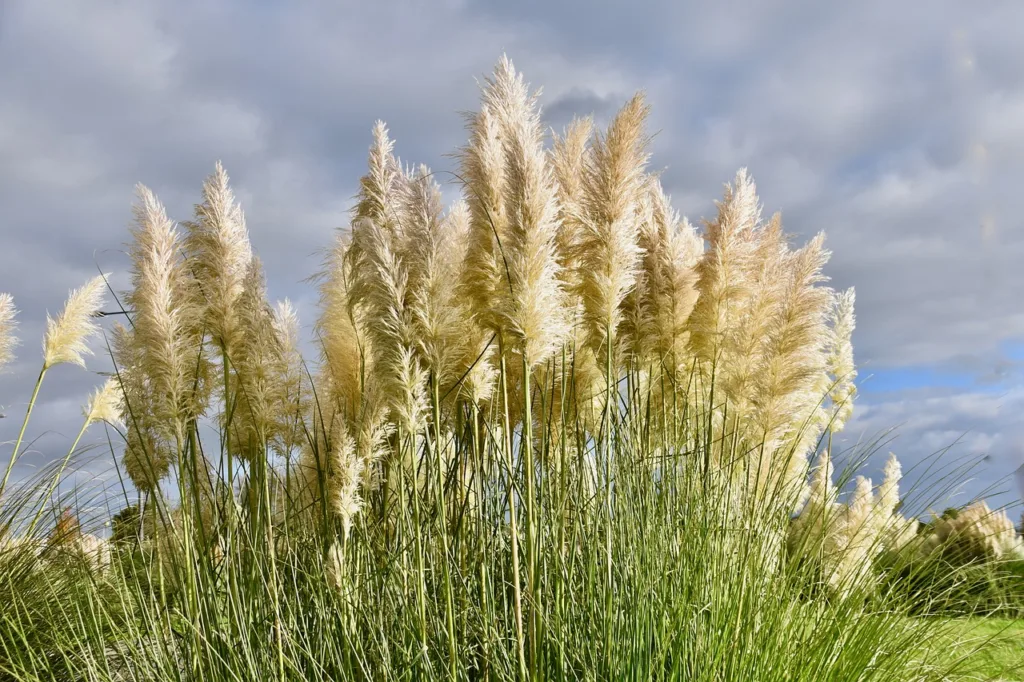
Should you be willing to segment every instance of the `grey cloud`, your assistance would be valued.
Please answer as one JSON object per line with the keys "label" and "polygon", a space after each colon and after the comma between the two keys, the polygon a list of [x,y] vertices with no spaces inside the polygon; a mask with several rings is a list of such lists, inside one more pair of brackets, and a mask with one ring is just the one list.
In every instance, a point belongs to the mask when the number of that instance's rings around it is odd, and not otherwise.
{"label": "grey cloud", "polygon": [[992,495],[993,504],[1007,505],[1015,518],[1020,515],[1023,491],[1018,490],[1011,474],[1024,463],[1024,421],[1020,416],[1024,407],[1024,389],[1014,388],[1001,391],[912,390],[886,394],[866,395],[859,401],[854,417],[836,440],[837,450],[872,441],[881,434],[890,434],[886,446],[869,458],[865,471],[877,478],[887,452],[891,450],[897,454],[906,471],[912,470],[907,483],[916,484],[927,467],[952,467],[972,465],[971,478],[955,486],[934,476],[930,477],[931,489],[919,493],[926,498],[935,498],[936,506],[952,503],[961,504],[983,494]]}
{"label": "grey cloud", "polygon": [[[201,2],[14,2],[0,4],[0,225],[6,245],[0,252],[0,290],[11,291],[23,313],[21,358],[1,379],[8,418],[0,421],[0,439],[11,438],[13,406],[30,392],[44,310],[57,311],[67,291],[102,268],[122,272],[133,184],[141,180],[155,190],[176,218],[186,217],[214,160],[223,159],[244,204],[253,240],[267,267],[272,296],[296,299],[307,328],[315,313],[315,296],[301,281],[319,265],[315,253],[345,221],[376,117],[388,120],[402,160],[426,163],[444,175],[465,135],[459,111],[476,108],[478,79],[505,50],[535,87],[542,86],[546,120],[558,130],[576,113],[605,119],[636,90],[645,89],[652,104],[653,160],[678,208],[694,221],[714,214],[714,202],[740,166],[749,166],[768,213],[782,209],[786,228],[802,240],[824,228],[834,255],[828,270],[836,287],[858,287],[857,355],[870,368],[928,364],[985,375],[1019,377],[1001,349],[1006,340],[1024,339],[1022,195],[1024,53],[1016,27],[1024,23],[1024,8],[1011,0],[974,7],[946,0],[921,8],[875,1],[827,6],[797,2],[687,5],[676,3],[414,3],[364,4]],[[933,414],[932,434],[967,427],[977,418],[993,439],[1011,425],[1006,409],[995,417],[965,411],[952,397],[934,394],[883,408],[864,401],[865,423],[887,427],[919,411]],[[77,410],[57,396],[84,396],[95,377],[68,369],[48,380],[36,422],[66,434],[76,428]],[[61,451],[56,441],[42,457]]]}

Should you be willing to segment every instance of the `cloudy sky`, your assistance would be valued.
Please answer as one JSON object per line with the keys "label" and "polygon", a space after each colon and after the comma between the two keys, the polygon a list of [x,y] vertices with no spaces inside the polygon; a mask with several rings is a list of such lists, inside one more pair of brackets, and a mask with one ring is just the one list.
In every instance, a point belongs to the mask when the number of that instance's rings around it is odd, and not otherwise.
{"label": "cloudy sky", "polygon": [[[1009,490],[996,503],[1012,503],[1019,497],[1009,476],[1024,460],[1024,43],[1024,4],[1018,0],[830,3],[796,2],[615,3],[574,2],[337,2],[254,0],[0,0],[0,291],[12,292],[22,313],[19,358],[0,378],[0,441],[13,439],[39,366],[45,313],[59,311],[68,290],[103,269],[124,284],[126,234],[135,182],[148,184],[179,220],[188,216],[204,176],[222,159],[246,210],[253,243],[267,266],[272,296],[295,300],[308,327],[315,313],[312,292],[303,282],[351,205],[375,118],[387,120],[402,160],[453,171],[452,151],[466,139],[460,112],[476,108],[479,80],[505,51],[542,95],[545,119],[558,130],[577,113],[606,120],[635,90],[644,89],[653,108],[654,160],[678,209],[694,222],[714,214],[714,202],[741,165],[751,170],[767,215],[781,209],[786,229],[802,240],[824,228],[834,256],[827,270],[834,286],[857,288],[858,319],[855,346],[862,376],[857,414],[845,433],[847,444],[885,439],[868,466],[873,472],[890,449],[916,474],[954,441],[938,465],[976,462],[959,502],[989,490]],[[80,425],[79,406],[99,377],[65,365],[48,376],[29,434],[38,437],[17,476],[63,453]],[[101,350],[89,370],[108,369]],[[100,428],[86,440],[104,439]]]}

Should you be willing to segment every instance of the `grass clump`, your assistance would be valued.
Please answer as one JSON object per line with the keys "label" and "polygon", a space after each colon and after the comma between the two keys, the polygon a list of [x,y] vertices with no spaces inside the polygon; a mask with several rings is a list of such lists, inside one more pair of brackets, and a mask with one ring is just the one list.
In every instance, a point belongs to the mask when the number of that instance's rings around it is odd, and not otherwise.
{"label": "grass clump", "polygon": [[[778,215],[764,222],[752,179],[741,169],[702,233],[674,211],[656,176],[648,170],[647,106],[640,94],[628,101],[603,134],[581,119],[546,148],[536,97],[505,58],[483,88],[481,109],[468,118],[469,143],[458,153],[462,198],[446,210],[434,174],[400,165],[384,123],[377,124],[350,229],[338,234],[319,275],[318,362],[309,366],[298,353],[298,323],[289,304],[270,305],[260,262],[250,247],[245,218],[220,164],[206,182],[192,220],[175,225],[152,192],[140,186],[130,249],[133,288],[121,297],[127,321],[109,332],[115,372],[90,406],[85,425],[106,421],[137,502],[118,513],[103,560],[55,561],[44,551],[9,550],[0,560],[0,675],[16,679],[496,679],[877,680],[946,679],[957,667],[928,657],[943,624],[907,617],[912,603],[877,580],[876,559],[896,535],[899,465],[892,462],[877,493],[865,479],[845,506],[835,499],[828,445],[809,484],[808,461],[847,419],[853,400],[853,294],[824,287],[824,235],[792,249]],[[4,493],[0,531],[3,547],[33,546],[51,494],[75,448],[43,478]],[[81,294],[82,333],[52,358],[80,359],[94,300]],[[85,547],[84,533],[69,529],[70,542]]]}

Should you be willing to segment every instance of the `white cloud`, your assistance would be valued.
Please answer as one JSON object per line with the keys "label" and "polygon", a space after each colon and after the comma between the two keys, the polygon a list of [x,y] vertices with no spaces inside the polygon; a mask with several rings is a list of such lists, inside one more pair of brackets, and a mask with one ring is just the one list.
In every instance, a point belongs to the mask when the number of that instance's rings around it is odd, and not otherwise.
{"label": "white cloud", "polygon": [[[290,4],[153,0],[132,2],[4,2],[0,20],[0,211],[2,290],[11,290],[23,312],[21,359],[1,380],[6,404],[23,401],[31,388],[44,311],[58,309],[67,290],[103,268],[121,268],[133,185],[140,180],[154,189],[178,218],[187,215],[214,160],[223,159],[244,202],[253,240],[266,264],[272,296],[295,298],[308,326],[315,298],[300,281],[318,266],[315,250],[328,245],[332,228],[342,225],[364,161],[373,119],[388,120],[403,159],[451,170],[450,152],[466,138],[458,111],[476,107],[478,79],[505,50],[535,86],[544,86],[542,103],[556,127],[591,108],[604,119],[636,89],[644,88],[653,107],[654,157],[677,206],[694,220],[712,214],[723,184],[743,165],[754,173],[767,214],[781,208],[787,230],[806,237],[824,228],[834,255],[828,271],[837,287],[858,287],[857,357],[872,369],[924,364],[965,367],[981,376],[999,376],[1005,341],[1024,338],[1024,246],[1021,150],[1024,90],[1023,4],[1009,0],[976,6],[944,0],[923,8],[875,1],[827,5],[799,3],[686,6],[667,2],[644,6],[527,2],[484,5],[464,2],[333,5],[309,0]],[[989,393],[932,394],[866,405],[861,423],[879,427],[920,418],[921,447],[981,423],[988,438],[973,441],[980,449],[1004,446],[1015,415],[1006,408],[992,417]],[[66,432],[76,420],[55,397],[85,392],[93,377],[63,373],[47,382],[37,423]],[[0,438],[9,438],[14,410],[8,407]]]}

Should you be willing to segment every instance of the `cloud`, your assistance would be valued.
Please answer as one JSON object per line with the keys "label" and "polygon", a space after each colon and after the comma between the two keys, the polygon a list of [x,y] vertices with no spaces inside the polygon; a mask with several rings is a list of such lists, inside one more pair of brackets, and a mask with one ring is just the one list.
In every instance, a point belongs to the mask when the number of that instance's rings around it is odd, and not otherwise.
{"label": "cloud", "polygon": [[[460,111],[476,108],[478,80],[505,50],[543,94],[546,121],[558,130],[576,113],[605,121],[638,88],[652,103],[653,160],[678,208],[693,220],[712,216],[723,186],[741,165],[751,168],[767,213],[782,209],[785,227],[800,241],[824,228],[834,255],[827,271],[837,287],[858,287],[858,328],[853,342],[865,372],[929,366],[937,375],[959,372],[997,384],[1020,380],[1006,343],[1024,340],[1024,244],[1021,154],[1024,150],[1024,49],[1016,28],[1024,22],[1024,5],[1008,0],[977,7],[946,0],[922,8],[874,1],[824,6],[801,2],[682,5],[678,3],[474,3],[466,1],[341,4],[146,0],[134,3],[13,0],[0,13],[0,273],[23,313],[20,359],[0,380],[8,418],[0,420],[0,440],[11,438],[34,377],[45,312],[58,310],[66,293],[102,268],[122,274],[133,185],[141,180],[157,192],[176,218],[188,216],[204,176],[222,158],[244,204],[254,244],[266,264],[272,297],[291,296],[308,328],[315,312],[315,296],[301,281],[318,267],[316,252],[346,220],[376,118],[388,121],[403,161],[427,163],[444,176],[455,164],[447,155],[466,139]],[[873,426],[925,419],[929,447],[960,428],[983,428],[990,440],[973,442],[993,451],[1009,439],[1013,411],[990,415],[989,393],[962,386],[862,402],[861,424]],[[71,434],[79,417],[62,396],[85,396],[98,377],[68,370],[47,379],[36,420],[37,427]],[[42,461],[61,452],[55,443],[34,457]]]}
{"label": "cloud", "polygon": [[[890,450],[896,453],[908,474],[908,483],[919,485],[918,497],[936,507],[960,504],[980,496],[989,496],[995,505],[1009,505],[1014,519],[1021,512],[1024,492],[1018,489],[1012,475],[1024,462],[1024,388],[1019,385],[1001,390],[946,389],[932,387],[876,392],[865,391],[859,400],[854,416],[834,443],[855,461],[881,437],[884,443],[875,448],[865,465],[865,472],[879,480],[882,463]],[[945,480],[934,472],[951,470],[957,467],[970,467],[969,476]]]}

